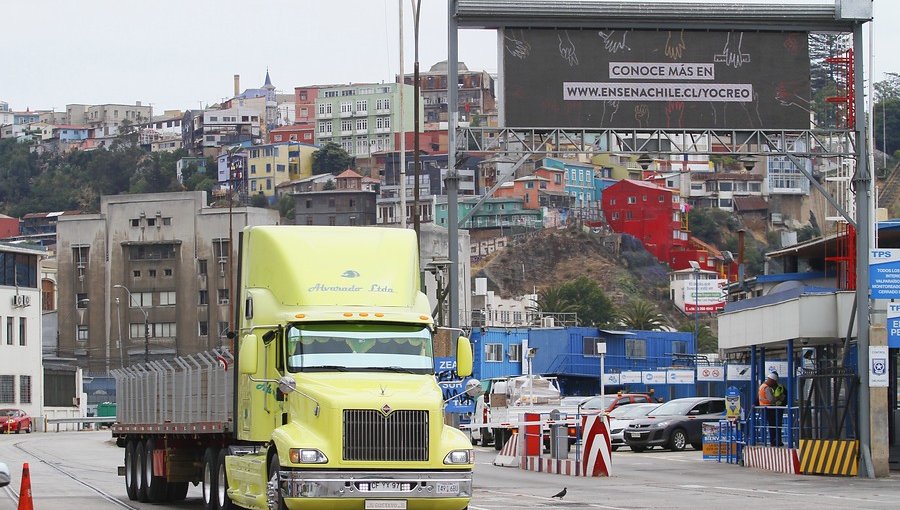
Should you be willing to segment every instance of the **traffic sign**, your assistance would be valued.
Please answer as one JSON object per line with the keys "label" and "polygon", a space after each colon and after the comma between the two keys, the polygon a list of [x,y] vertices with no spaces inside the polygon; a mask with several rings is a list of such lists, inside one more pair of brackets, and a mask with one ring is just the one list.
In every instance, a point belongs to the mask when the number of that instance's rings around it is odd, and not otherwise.
{"label": "traffic sign", "polygon": [[697,381],[708,382],[717,382],[725,380],[725,370],[724,366],[698,366],[696,370]]}

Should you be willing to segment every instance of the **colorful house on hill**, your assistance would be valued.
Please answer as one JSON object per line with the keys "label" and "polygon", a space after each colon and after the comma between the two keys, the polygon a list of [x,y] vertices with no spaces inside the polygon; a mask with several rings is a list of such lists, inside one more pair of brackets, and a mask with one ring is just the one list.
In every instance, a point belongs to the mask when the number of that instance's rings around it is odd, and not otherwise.
{"label": "colorful house on hill", "polygon": [[603,191],[602,207],[607,223],[615,232],[630,234],[642,242],[646,250],[655,256],[659,261],[669,263],[672,252],[683,250],[688,246],[689,234],[683,221],[683,204],[679,195],[672,190],[645,181],[622,180]]}
{"label": "colorful house on hill", "polygon": [[522,199],[525,209],[536,210],[544,207],[569,209],[573,204],[573,199],[565,190],[565,170],[547,167],[539,167],[532,175],[519,178],[510,183],[505,183],[495,191],[493,196],[499,198],[517,198]]}

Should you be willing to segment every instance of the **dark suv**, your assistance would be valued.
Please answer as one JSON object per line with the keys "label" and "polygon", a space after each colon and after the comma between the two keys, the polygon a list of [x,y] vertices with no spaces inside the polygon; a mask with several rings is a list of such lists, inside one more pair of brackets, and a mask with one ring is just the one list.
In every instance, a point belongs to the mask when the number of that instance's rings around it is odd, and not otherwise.
{"label": "dark suv", "polygon": [[695,397],[672,400],[656,408],[645,417],[632,422],[624,432],[624,439],[632,451],[641,452],[650,447],[659,446],[676,451],[683,450],[689,443],[695,449],[702,449],[702,422],[715,422],[725,417],[725,402],[723,398],[707,397]]}

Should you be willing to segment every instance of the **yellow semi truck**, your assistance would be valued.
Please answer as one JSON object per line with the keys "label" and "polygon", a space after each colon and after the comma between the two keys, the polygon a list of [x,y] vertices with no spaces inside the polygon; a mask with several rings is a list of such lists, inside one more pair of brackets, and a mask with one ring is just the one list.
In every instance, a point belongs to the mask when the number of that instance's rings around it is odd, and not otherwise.
{"label": "yellow semi truck", "polygon": [[[237,271],[241,297],[237,304],[236,355],[225,349],[115,371],[119,404],[113,433],[125,451],[126,494],[133,500],[159,502],[184,499],[189,483],[201,484],[205,508],[223,510],[238,506],[251,509],[345,508],[350,509],[466,509],[471,496],[474,454],[469,440],[461,431],[443,424],[443,397],[434,376],[432,334],[436,332],[427,298],[421,291],[415,233],[401,229],[347,227],[263,226],[243,229]],[[473,356],[469,339],[460,336],[455,343],[458,375],[470,375]]]}

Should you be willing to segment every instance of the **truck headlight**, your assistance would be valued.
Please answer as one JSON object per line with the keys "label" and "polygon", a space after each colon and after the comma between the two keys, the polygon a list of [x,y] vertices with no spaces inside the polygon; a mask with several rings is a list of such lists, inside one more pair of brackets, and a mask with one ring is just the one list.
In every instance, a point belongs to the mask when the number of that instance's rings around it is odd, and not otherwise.
{"label": "truck headlight", "polygon": [[290,449],[289,454],[291,463],[296,464],[318,464],[327,463],[328,461],[327,457],[318,449]]}
{"label": "truck headlight", "polygon": [[444,464],[474,464],[474,450],[470,449],[464,450],[455,450],[448,453],[444,460]]}

